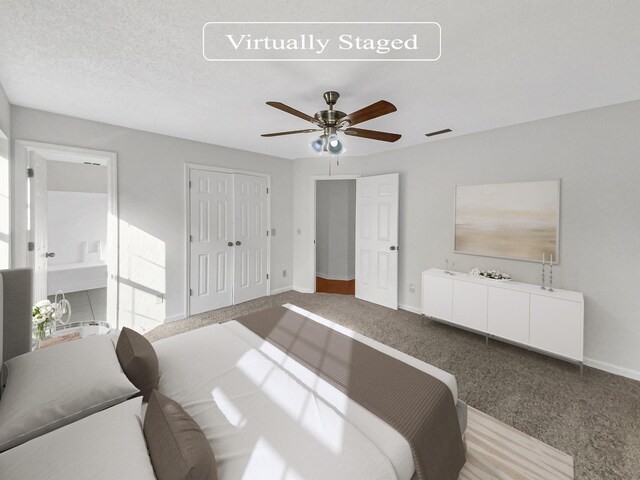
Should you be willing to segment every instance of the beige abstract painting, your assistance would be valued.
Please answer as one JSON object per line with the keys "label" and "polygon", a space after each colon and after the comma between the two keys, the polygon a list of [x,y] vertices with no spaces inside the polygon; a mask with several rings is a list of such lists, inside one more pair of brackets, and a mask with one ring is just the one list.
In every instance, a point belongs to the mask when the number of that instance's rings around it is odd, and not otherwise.
{"label": "beige abstract painting", "polygon": [[455,252],[522,260],[541,261],[543,252],[548,260],[552,254],[555,263],[558,257],[559,192],[560,180],[548,181],[457,186],[455,194]]}

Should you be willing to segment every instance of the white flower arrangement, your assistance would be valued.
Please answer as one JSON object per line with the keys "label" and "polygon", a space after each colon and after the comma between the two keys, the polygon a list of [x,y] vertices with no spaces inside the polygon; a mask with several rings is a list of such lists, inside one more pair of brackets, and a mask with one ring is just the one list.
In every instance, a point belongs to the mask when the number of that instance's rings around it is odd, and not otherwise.
{"label": "white flower arrangement", "polygon": [[496,280],[511,280],[511,276],[507,273],[501,272],[497,269],[481,270],[477,268],[473,268],[473,269],[469,271],[469,275],[475,277],[483,277]]}
{"label": "white flower arrangement", "polygon": [[49,300],[43,300],[38,302],[33,306],[32,317],[33,324],[35,328],[34,331],[34,337],[38,340],[46,339],[46,330],[54,330],[56,320],[59,315],[58,308],[58,304],[53,303]]}

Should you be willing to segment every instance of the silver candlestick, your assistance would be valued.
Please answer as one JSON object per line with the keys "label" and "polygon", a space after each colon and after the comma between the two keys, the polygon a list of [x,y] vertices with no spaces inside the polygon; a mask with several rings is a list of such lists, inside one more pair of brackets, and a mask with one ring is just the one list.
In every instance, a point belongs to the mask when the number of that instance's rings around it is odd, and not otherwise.
{"label": "silver candlestick", "polygon": [[550,268],[549,279],[549,283],[550,285],[548,289],[549,292],[553,292],[552,281],[553,277],[552,273],[553,263],[553,256],[551,253],[550,261],[550,265],[549,263]]}
{"label": "silver candlestick", "polygon": [[546,290],[545,283],[545,255],[543,251],[542,258],[542,284],[540,288],[543,290]]}

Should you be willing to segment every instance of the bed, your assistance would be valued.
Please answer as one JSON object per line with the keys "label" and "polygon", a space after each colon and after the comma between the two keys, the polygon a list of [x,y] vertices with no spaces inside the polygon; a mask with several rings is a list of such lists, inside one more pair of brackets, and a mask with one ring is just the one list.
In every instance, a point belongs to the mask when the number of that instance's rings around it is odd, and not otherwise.
{"label": "bed", "polygon": [[[219,478],[226,480],[242,478],[371,478],[409,480],[416,474],[411,450],[406,439],[386,423],[288,355],[234,320],[192,331],[154,343],[161,367],[158,390],[179,402],[204,429],[217,458]],[[449,388],[456,408],[460,432],[466,430],[466,405],[458,399],[456,381],[453,375],[288,303],[285,307],[333,330],[355,339],[437,378]]]}
{"label": "bed", "polygon": [[[153,386],[165,402],[174,402],[182,416],[195,423],[190,428],[178,427],[177,432],[199,430],[211,456],[214,471],[194,477],[192,467],[185,467],[186,478],[218,478],[222,480],[257,479],[390,479],[407,480],[418,478],[415,445],[386,421],[352,399],[352,393],[345,391],[299,359],[256,333],[240,318],[171,337],[149,345],[160,368]],[[122,378],[122,370],[109,359],[118,338],[105,336],[52,347],[49,354],[59,356],[74,343],[75,359],[94,357],[102,348],[103,366],[108,364],[112,387],[101,385],[102,395],[111,396],[97,407],[71,406],[83,414],[64,414],[58,423],[47,421],[47,429],[32,428],[34,434],[20,442],[4,442],[9,449],[0,455],[0,476],[25,462],[34,449],[41,453],[40,462],[53,462],[58,470],[49,469],[48,478],[83,478],[92,462],[60,461],[60,449],[52,448],[64,438],[66,452],[82,449],[86,431],[104,443],[106,451],[139,452],[124,463],[133,464],[148,477],[151,463],[157,479],[183,478],[175,472],[163,477],[153,459],[154,444],[168,444],[155,428],[150,438],[146,430],[147,402],[127,400],[143,389],[133,378]],[[466,430],[466,405],[458,399],[456,380],[452,375],[296,306],[287,304],[285,309],[321,327],[358,342],[436,380],[445,389],[455,417],[455,428],[459,436]],[[123,464],[106,461],[103,455],[96,457],[96,466],[101,464],[95,478],[120,478]],[[120,424],[126,425],[134,446],[110,446]],[[31,470],[22,476],[16,474],[5,478],[43,478],[45,471],[36,463],[26,463]],[[74,388],[88,388],[81,371],[74,375],[77,384],[65,394],[75,400]],[[156,456],[173,468],[178,462],[165,461],[172,456],[164,451]],[[88,372],[96,371],[92,365],[83,365]],[[152,460],[144,453],[144,439]],[[20,371],[15,360],[13,373]],[[3,399],[0,403],[0,421],[2,417]],[[53,401],[54,410],[61,410]],[[80,352],[87,348],[92,354]]]}

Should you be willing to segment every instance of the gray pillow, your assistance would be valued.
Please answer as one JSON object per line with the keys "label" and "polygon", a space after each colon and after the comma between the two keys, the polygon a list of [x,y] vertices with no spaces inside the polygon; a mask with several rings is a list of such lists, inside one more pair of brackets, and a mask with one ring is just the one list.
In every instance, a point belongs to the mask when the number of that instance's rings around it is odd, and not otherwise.
{"label": "gray pillow", "polygon": [[155,478],[142,431],[141,410],[141,398],[138,397],[105,410],[32,440],[0,454],[0,476],[7,480],[34,480],[38,479],[55,480],[113,480],[118,479],[155,480]]}
{"label": "gray pillow", "polygon": [[6,386],[0,405],[0,452],[8,449],[94,413],[126,400],[137,393],[138,389],[125,376],[115,354],[115,336],[101,335],[65,343],[21,355],[7,361],[8,375]]}
{"label": "gray pillow", "polygon": [[207,438],[193,418],[176,402],[153,390],[146,412],[144,423],[144,433],[155,473],[158,480],[217,480],[217,474],[215,458]]}
{"label": "gray pillow", "polygon": [[150,342],[140,334],[131,329],[124,327],[121,332],[116,346],[116,353],[124,372],[132,383],[142,392],[144,401],[148,401],[150,395],[153,389],[157,388],[159,379],[159,365],[156,353]]}

